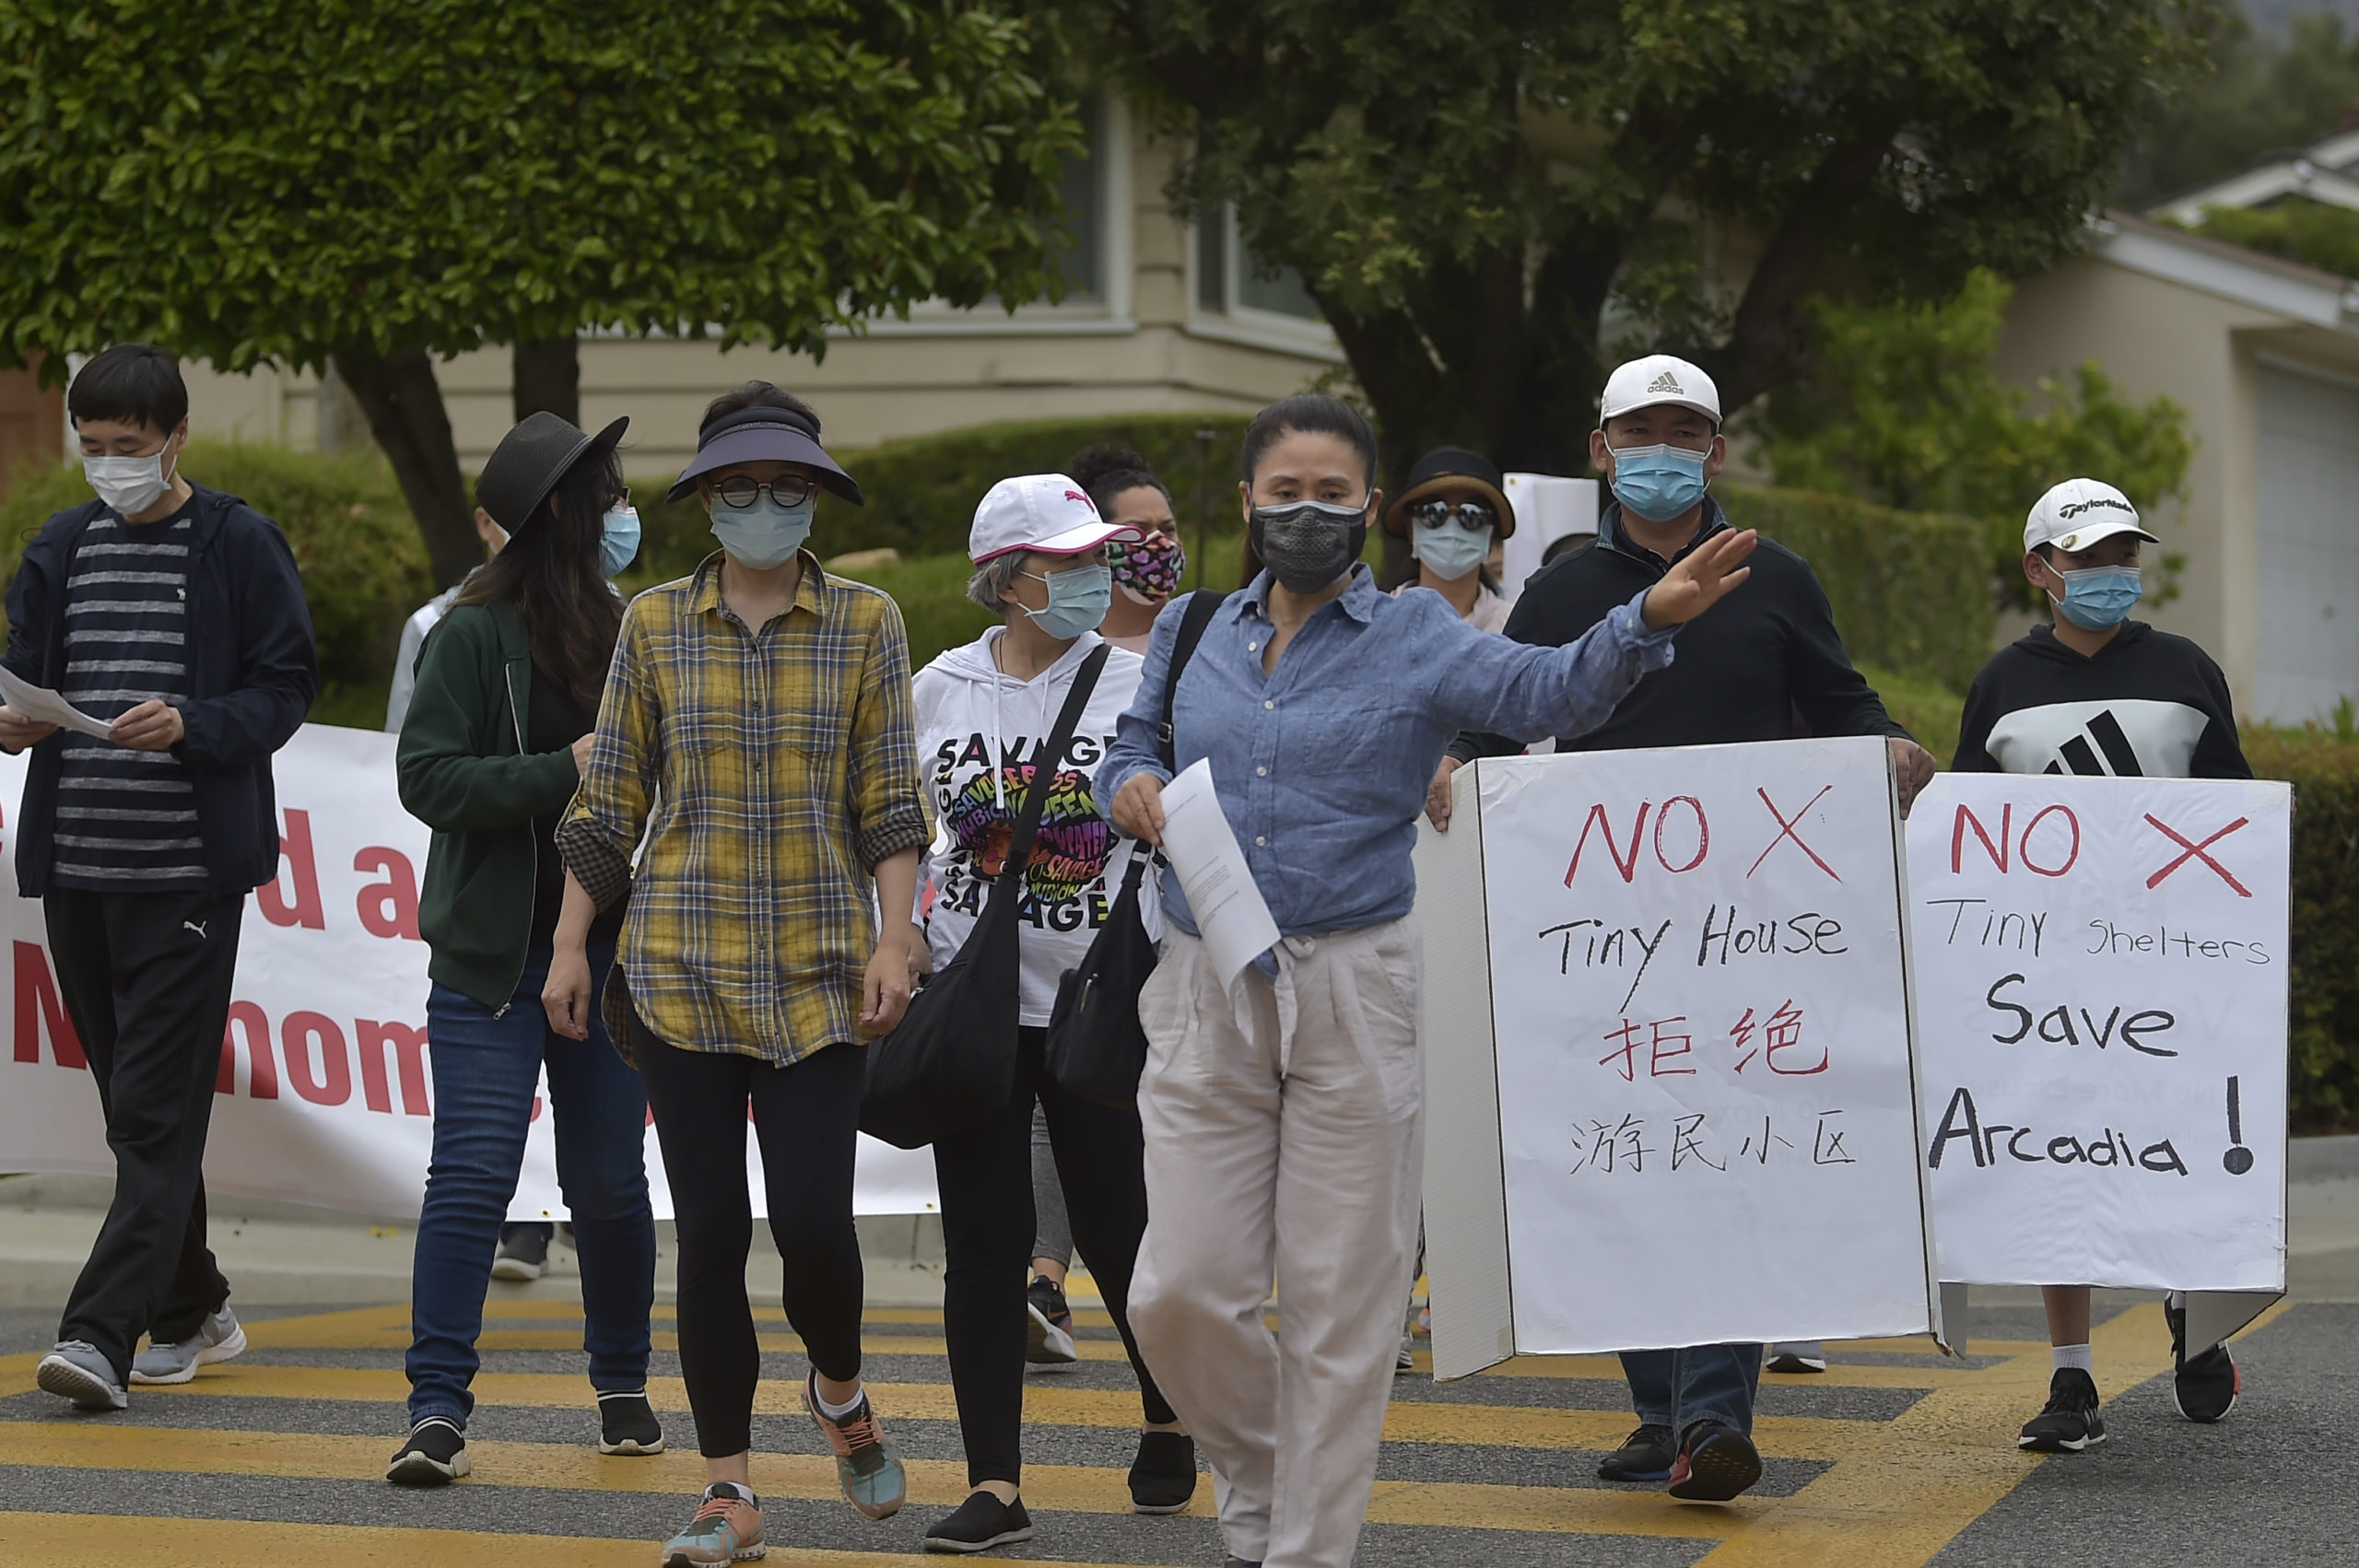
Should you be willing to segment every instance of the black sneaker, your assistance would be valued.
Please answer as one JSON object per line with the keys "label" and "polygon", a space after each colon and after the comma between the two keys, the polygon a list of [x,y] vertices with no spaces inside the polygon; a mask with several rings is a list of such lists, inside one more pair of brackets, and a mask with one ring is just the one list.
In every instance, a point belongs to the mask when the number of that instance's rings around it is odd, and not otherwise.
{"label": "black sneaker", "polygon": [[1003,1504],[988,1491],[973,1492],[953,1514],[930,1527],[922,1539],[925,1550],[937,1552],[971,1553],[1033,1539],[1033,1526],[1020,1499]]}
{"label": "black sneaker", "polygon": [[522,1223],[503,1226],[491,1271],[493,1278],[520,1282],[538,1280],[546,1270],[547,1256],[554,1227],[546,1223]]}
{"label": "black sneaker", "polygon": [[1731,1500],[1755,1485],[1764,1472],[1757,1448],[1747,1435],[1718,1422],[1702,1422],[1690,1428],[1671,1473],[1668,1494],[1677,1500],[1719,1503]]}
{"label": "black sneaker", "polygon": [[2207,1424],[2223,1419],[2235,1406],[2241,1388],[2240,1374],[2224,1342],[2213,1346],[2189,1361],[2185,1355],[2186,1318],[2185,1309],[2171,1306],[2166,1298],[2164,1312],[2171,1332],[2175,1365],[2174,1401],[2181,1415],[2190,1421]]}
{"label": "black sneaker", "polygon": [[644,1391],[600,1393],[597,1399],[603,1432],[598,1445],[600,1454],[613,1456],[650,1456],[663,1453],[665,1447],[661,1427]]}
{"label": "black sneaker", "polygon": [[1043,1276],[1035,1276],[1027,1290],[1027,1362],[1038,1365],[1068,1365],[1079,1360],[1072,1331],[1072,1314],[1061,1286]]}
{"label": "black sneaker", "polygon": [[389,1465],[385,1477],[392,1484],[420,1487],[440,1486],[467,1475],[470,1469],[464,1435],[454,1422],[440,1417],[419,1421]]}
{"label": "black sneaker", "polygon": [[2062,1367],[2053,1373],[2048,1401],[2043,1411],[2022,1428],[2018,1441],[2019,1449],[2042,1453],[2080,1452],[2104,1441],[2106,1434],[2097,1392],[2090,1374],[2077,1367]]}
{"label": "black sneaker", "polygon": [[1197,1482],[1194,1445],[1188,1434],[1165,1431],[1143,1431],[1136,1457],[1127,1477],[1134,1513],[1142,1515],[1168,1515],[1181,1512],[1191,1504]]}
{"label": "black sneaker", "polygon": [[1669,1478],[1676,1457],[1673,1433],[1667,1426],[1644,1423],[1632,1432],[1619,1449],[1605,1457],[1597,1467],[1596,1474],[1602,1480],[1621,1481],[1659,1481]]}

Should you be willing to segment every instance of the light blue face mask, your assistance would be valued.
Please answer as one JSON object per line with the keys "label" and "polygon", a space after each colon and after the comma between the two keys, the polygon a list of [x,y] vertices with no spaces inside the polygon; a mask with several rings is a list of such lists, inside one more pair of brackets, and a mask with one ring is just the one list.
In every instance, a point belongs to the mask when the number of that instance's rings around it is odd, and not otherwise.
{"label": "light blue face mask", "polygon": [[2059,612],[2072,624],[2089,631],[2105,631],[2118,625],[2140,600],[2143,590],[2140,568],[2116,566],[2058,571],[2067,590],[2061,598],[2049,594]]}
{"label": "light blue face mask", "polygon": [[1703,499],[1708,485],[1704,471],[1708,454],[1661,443],[1653,446],[1614,450],[1613,494],[1627,510],[1650,522],[1668,522],[1696,506]]}
{"label": "light blue face mask", "polygon": [[623,503],[604,515],[601,538],[601,573],[609,579],[616,577],[635,559],[642,536],[641,521],[634,507]]}
{"label": "light blue face mask", "polygon": [[1456,581],[1478,568],[1489,556],[1495,529],[1487,527],[1472,532],[1450,521],[1437,527],[1414,526],[1413,543],[1415,557],[1443,579]]}
{"label": "light blue face mask", "polygon": [[1040,610],[1023,607],[1043,631],[1060,641],[1070,641],[1099,626],[1110,606],[1113,582],[1110,568],[1103,566],[1085,566],[1048,574],[1022,573],[1046,585],[1049,603]]}
{"label": "light blue face mask", "polygon": [[774,569],[794,557],[811,532],[816,499],[791,508],[780,506],[766,491],[757,494],[752,505],[737,509],[717,502],[709,509],[711,531],[730,556],[746,567],[757,570]]}

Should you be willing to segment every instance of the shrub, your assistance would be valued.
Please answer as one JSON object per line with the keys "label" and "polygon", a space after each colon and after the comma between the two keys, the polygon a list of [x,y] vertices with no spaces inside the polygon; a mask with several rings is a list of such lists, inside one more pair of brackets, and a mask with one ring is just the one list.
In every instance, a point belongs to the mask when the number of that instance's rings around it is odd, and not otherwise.
{"label": "shrub", "polygon": [[1860,671],[1880,696],[1888,713],[1934,756],[1939,768],[1949,768],[1959,731],[1964,698],[1958,692],[1941,684],[1862,661]]}
{"label": "shrub", "polygon": [[[1215,527],[1235,528],[1235,487],[1244,415],[1152,415],[991,424],[834,453],[862,486],[866,504],[859,509],[823,497],[815,527],[814,546],[823,556],[874,548],[895,547],[907,558],[964,552],[976,505],[994,482],[1017,474],[1062,472],[1082,447],[1099,441],[1121,442],[1141,451],[1171,490],[1191,546],[1200,467]],[[659,482],[634,484],[645,533],[642,558],[651,583],[685,574],[714,546],[707,518],[696,497],[663,503]],[[1193,434],[1202,427],[1217,432],[1207,456]]]}
{"label": "shrub", "polygon": [[2295,786],[2291,859],[2291,989],[2289,1010],[2289,1113],[2296,1131],[2332,1131],[2359,1126],[2359,746],[2322,730],[2251,726],[2243,732],[2244,747],[2258,777],[2288,780]]}
{"label": "shrub", "polygon": [[[276,445],[197,441],[190,446],[182,464],[191,480],[241,497],[286,531],[302,577],[319,648],[323,692],[313,717],[345,722],[345,710],[365,708],[367,690],[376,691],[374,724],[382,720],[382,694],[402,621],[435,591],[420,536],[387,465],[373,456],[302,453]],[[0,503],[0,582],[13,579],[18,556],[52,513],[91,498],[78,463],[65,462],[21,472]]]}
{"label": "shrub", "polygon": [[[1724,497],[1732,522],[1755,529],[1806,557],[1826,591],[1847,649],[1855,661],[1962,691],[1990,654],[1996,624],[1983,525],[1968,518],[1897,510],[1845,497],[1796,490],[1738,489]],[[1954,718],[1942,746],[1955,741]]]}

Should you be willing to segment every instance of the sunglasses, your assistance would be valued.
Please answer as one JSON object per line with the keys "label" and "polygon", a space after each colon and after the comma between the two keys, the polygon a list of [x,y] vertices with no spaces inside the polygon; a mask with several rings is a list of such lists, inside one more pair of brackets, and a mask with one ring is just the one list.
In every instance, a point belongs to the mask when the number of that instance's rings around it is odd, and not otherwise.
{"label": "sunglasses", "polygon": [[807,476],[784,475],[765,484],[740,474],[724,478],[713,486],[713,493],[725,506],[739,509],[752,507],[760,494],[767,491],[774,503],[782,508],[794,508],[811,499],[816,492],[816,481]]}
{"label": "sunglasses", "polygon": [[1496,513],[1489,504],[1477,500],[1469,500],[1453,503],[1440,498],[1431,498],[1414,504],[1408,509],[1410,518],[1421,529],[1439,529],[1452,522],[1472,533],[1496,526]]}

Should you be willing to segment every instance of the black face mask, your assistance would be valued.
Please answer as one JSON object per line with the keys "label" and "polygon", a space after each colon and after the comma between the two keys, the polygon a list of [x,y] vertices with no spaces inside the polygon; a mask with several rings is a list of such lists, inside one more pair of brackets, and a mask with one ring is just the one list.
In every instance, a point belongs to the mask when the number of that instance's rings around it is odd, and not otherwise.
{"label": "black face mask", "polygon": [[1280,585],[1297,593],[1311,593],[1326,588],[1349,570],[1364,548],[1367,532],[1367,508],[1305,500],[1251,509],[1250,538],[1257,554]]}

